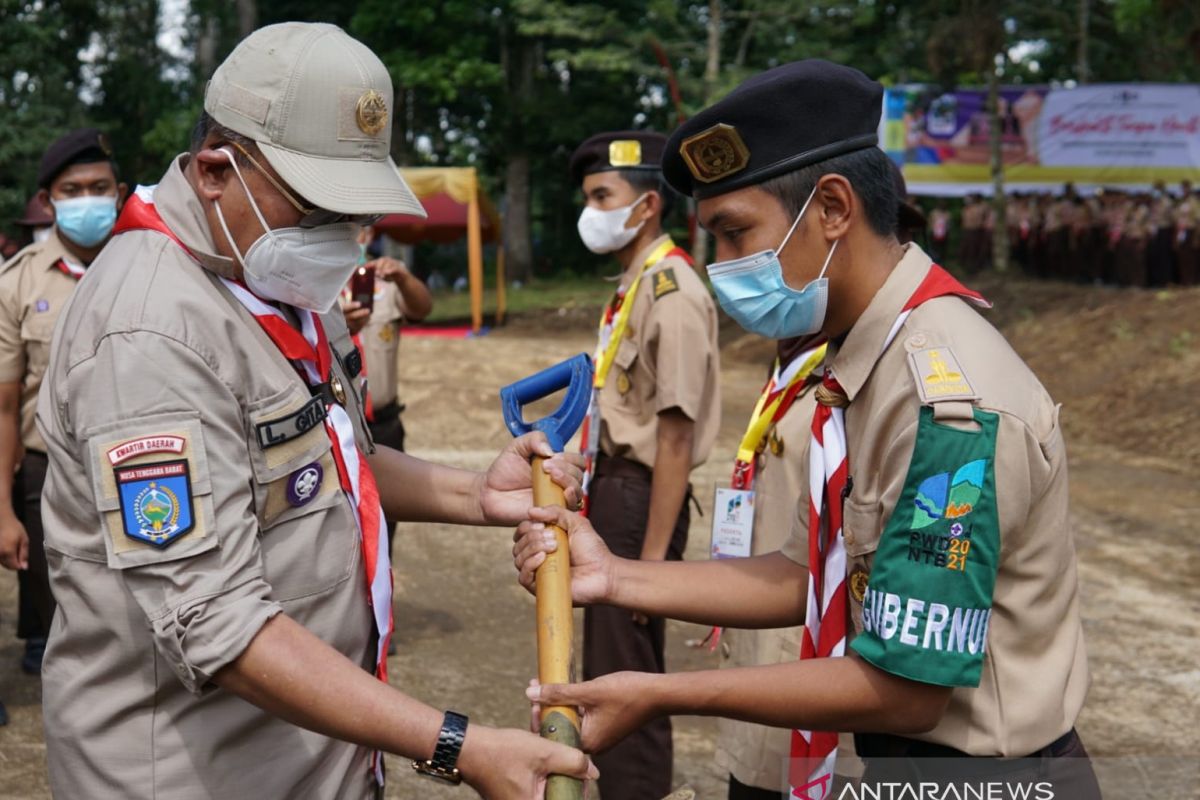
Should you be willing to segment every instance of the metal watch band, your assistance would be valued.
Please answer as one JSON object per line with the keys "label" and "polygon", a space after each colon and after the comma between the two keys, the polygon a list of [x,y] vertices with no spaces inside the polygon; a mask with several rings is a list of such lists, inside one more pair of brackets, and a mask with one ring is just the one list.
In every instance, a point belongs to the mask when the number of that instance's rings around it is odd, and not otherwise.
{"label": "metal watch band", "polygon": [[456,766],[466,732],[468,721],[467,716],[447,710],[444,716],[443,724],[439,732],[438,741],[431,759],[424,761],[414,761],[412,765],[415,771],[420,774],[454,784],[461,783],[462,778]]}
{"label": "metal watch band", "polygon": [[438,740],[433,756],[430,760],[433,767],[437,769],[448,771],[455,769],[465,736],[469,717],[447,709],[444,716],[443,724],[439,733]]}

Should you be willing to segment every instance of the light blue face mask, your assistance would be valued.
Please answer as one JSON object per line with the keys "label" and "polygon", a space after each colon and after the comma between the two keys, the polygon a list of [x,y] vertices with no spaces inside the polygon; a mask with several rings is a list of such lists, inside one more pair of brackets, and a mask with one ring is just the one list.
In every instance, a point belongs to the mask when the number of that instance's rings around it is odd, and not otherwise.
{"label": "light blue face mask", "polygon": [[55,225],[66,238],[83,247],[92,247],[104,241],[112,231],[116,218],[116,198],[111,196],[87,196],[51,201],[55,210]]}
{"label": "light blue face mask", "polygon": [[779,255],[790,239],[815,195],[815,187],[777,250],[765,250],[742,258],[711,264],[707,271],[721,306],[741,326],[748,331],[776,340],[813,334],[820,331],[825,319],[828,297],[828,283],[825,274],[839,240],[835,240],[829,251],[819,276],[800,290],[792,289],[784,280]]}

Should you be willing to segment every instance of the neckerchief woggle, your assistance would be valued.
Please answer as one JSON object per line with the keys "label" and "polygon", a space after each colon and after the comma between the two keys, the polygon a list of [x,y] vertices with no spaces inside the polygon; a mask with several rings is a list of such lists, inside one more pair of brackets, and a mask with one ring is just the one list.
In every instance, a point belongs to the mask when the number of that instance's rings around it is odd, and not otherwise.
{"label": "neckerchief woggle", "polygon": [[[343,404],[332,402],[327,404],[324,426],[329,438],[341,488],[355,512],[355,520],[360,534],[368,588],[368,601],[372,608],[377,635],[376,678],[387,683],[387,648],[393,628],[392,609],[392,581],[387,524],[380,503],[377,485],[365,455],[358,448],[353,425]],[[319,316],[307,309],[293,308],[301,327],[297,330],[279,308],[260,299],[240,283],[218,276],[242,306],[250,312],[266,334],[312,389],[331,380],[332,352]],[[153,206],[153,187],[139,186],[126,203],[114,229],[114,235],[134,230],[149,230],[165,235],[195,260],[195,256],[169,228]],[[383,760],[380,751],[372,754],[373,773],[378,784],[383,784]]]}
{"label": "neckerchief woggle", "polygon": [[[809,457],[809,575],[805,621],[801,645],[800,659],[844,657],[848,623],[849,607],[845,580],[847,563],[842,524],[843,504],[848,493],[849,468],[844,409],[848,402],[844,391],[827,364],[814,415]],[[831,795],[839,736],[837,732],[793,730],[789,764],[789,797],[801,800],[823,800]],[[992,305],[978,293],[968,289],[937,264],[932,264],[924,279],[904,305],[884,341],[880,354],[886,351],[912,311],[926,301],[943,296],[956,296],[986,309]]]}
{"label": "neckerchief woggle", "polygon": [[588,490],[598,452],[601,426],[599,397],[616,356],[621,341],[625,334],[636,298],[637,291],[645,272],[667,256],[679,256],[691,264],[691,258],[669,238],[652,251],[629,286],[616,291],[600,320],[598,344],[594,361],[593,388],[590,400],[588,414],[583,423],[581,434],[582,447],[586,462],[582,486],[583,503],[581,514],[586,517],[588,509]]}

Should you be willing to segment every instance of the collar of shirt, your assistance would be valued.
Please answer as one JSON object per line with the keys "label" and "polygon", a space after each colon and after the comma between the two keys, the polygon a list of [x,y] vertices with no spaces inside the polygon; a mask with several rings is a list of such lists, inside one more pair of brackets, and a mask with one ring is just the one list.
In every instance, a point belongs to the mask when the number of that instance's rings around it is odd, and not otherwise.
{"label": "collar of shirt", "polygon": [[883,350],[883,345],[904,306],[923,280],[933,261],[919,246],[909,243],[905,253],[832,356],[826,360],[849,400],[853,401],[868,379]]}
{"label": "collar of shirt", "polygon": [[622,275],[620,284],[622,289],[627,289],[632,283],[645,265],[646,260],[658,246],[668,240],[669,235],[664,233],[646,246],[642,250],[638,251],[628,267]]}
{"label": "collar of shirt", "polygon": [[190,156],[182,153],[175,160],[154,190],[154,206],[171,231],[183,242],[193,256],[207,269],[223,277],[231,279],[236,277],[233,259],[218,255],[215,251],[214,236],[210,228],[201,199],[197,195],[184,173]]}
{"label": "collar of shirt", "polygon": [[57,228],[52,228],[52,233],[45,241],[29,246],[38,249],[32,256],[38,266],[44,270],[56,269],[57,262],[61,259],[69,260],[73,263],[77,263],[76,259],[70,254],[60,237]]}

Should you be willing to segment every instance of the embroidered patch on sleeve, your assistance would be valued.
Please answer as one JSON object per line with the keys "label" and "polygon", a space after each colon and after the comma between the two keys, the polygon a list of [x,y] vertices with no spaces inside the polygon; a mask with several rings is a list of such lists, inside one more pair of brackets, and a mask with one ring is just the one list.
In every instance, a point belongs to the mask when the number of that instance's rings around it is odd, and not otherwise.
{"label": "embroidered patch on sleeve", "polygon": [[679,290],[675,275],[673,268],[664,268],[654,274],[654,297],[656,300],[666,295]]}
{"label": "embroidered patch on sleeve", "polygon": [[164,548],[193,529],[192,489],[187,459],[181,459],[114,468],[114,477],[118,491],[124,532],[130,538],[148,543],[159,548]]}
{"label": "embroidered patch on sleeve", "polygon": [[1000,537],[994,471],[998,415],[974,410],[979,430],[963,430],[936,423],[932,407],[921,407],[916,443],[904,487],[883,533],[863,596],[863,632],[850,644],[864,659],[883,670],[921,682],[947,686],[978,686],[985,652],[1000,551]]}
{"label": "embroidered patch on sleeve", "polygon": [[920,350],[910,353],[910,365],[922,402],[927,404],[950,400],[976,399],[978,397],[949,346],[940,346]]}

